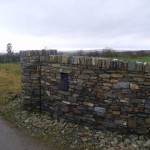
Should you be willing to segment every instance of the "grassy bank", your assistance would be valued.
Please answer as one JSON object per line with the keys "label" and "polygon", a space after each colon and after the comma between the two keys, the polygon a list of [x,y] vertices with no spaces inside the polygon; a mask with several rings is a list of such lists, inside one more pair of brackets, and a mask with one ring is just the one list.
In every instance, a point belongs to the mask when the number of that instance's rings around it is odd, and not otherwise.
{"label": "grassy bank", "polygon": [[17,64],[9,63],[7,64],[0,64],[0,108],[0,113],[5,119],[10,121],[14,121],[14,112],[13,108],[11,109],[12,108],[6,109],[4,109],[1,107],[7,104],[16,97],[20,94],[21,88],[20,71],[20,64]]}
{"label": "grassy bank", "polygon": [[21,88],[20,71],[20,64],[0,64],[0,104],[4,104],[8,102],[10,100],[15,98],[13,97],[15,97],[20,94]]}
{"label": "grassy bank", "polygon": [[145,62],[150,62],[150,57],[134,57],[136,58],[132,57],[134,58],[130,57],[114,57],[114,59],[124,60],[128,61],[132,61]]}

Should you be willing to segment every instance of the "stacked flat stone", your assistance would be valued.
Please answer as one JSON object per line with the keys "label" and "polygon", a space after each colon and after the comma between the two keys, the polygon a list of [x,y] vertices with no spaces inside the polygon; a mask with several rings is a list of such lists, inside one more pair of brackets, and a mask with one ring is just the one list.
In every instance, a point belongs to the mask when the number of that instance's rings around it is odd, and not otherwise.
{"label": "stacked flat stone", "polygon": [[[56,55],[56,51],[47,52],[47,51],[26,51],[21,53],[22,74],[23,94],[25,103],[27,103],[28,107],[33,109],[39,110],[39,107],[44,112],[54,117],[63,119],[70,122],[81,124],[92,127],[96,129],[108,130],[118,130],[122,132],[133,132],[141,134],[145,134],[150,133],[150,63],[132,62],[94,57]],[[61,74],[63,73],[68,74],[68,82],[69,86],[68,91],[62,91],[61,86]]]}
{"label": "stacked flat stone", "polygon": [[40,51],[36,50],[37,51],[21,51],[20,54],[21,72],[22,75],[21,79],[22,83],[22,96],[24,100],[24,107],[25,105],[26,109],[33,110],[41,110],[41,89],[40,80],[41,72],[40,57],[43,55],[49,56],[50,55],[55,54],[58,52],[55,50],[44,51]]}

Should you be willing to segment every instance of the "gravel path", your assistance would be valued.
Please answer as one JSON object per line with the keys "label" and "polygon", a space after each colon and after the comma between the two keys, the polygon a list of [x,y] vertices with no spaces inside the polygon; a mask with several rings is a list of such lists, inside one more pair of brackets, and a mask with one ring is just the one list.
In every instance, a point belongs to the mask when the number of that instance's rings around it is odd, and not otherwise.
{"label": "gravel path", "polygon": [[49,150],[47,149],[52,150],[52,148],[43,147],[45,146],[41,144],[43,143],[38,143],[40,142],[28,136],[24,133],[15,129],[16,128],[10,127],[12,125],[10,125],[6,122],[1,119],[3,118],[0,118],[0,150]]}

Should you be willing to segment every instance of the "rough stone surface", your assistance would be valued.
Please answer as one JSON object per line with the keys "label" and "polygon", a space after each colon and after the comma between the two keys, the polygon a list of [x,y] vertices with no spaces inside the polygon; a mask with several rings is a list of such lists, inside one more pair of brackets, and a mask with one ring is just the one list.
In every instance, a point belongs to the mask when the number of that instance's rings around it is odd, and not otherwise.
{"label": "rough stone surface", "polygon": [[132,83],[130,83],[130,86],[131,90],[138,90],[139,88],[138,84]]}
{"label": "rough stone surface", "polygon": [[129,82],[117,82],[119,83],[115,83],[113,84],[113,88],[118,89],[122,89],[127,88],[125,89],[129,88]]}
{"label": "rough stone surface", "polygon": [[50,115],[58,119],[62,118],[67,121],[73,123],[86,125],[98,129],[106,130],[107,129],[115,131],[120,130],[123,132],[133,132],[141,134],[150,134],[150,128],[149,122],[150,114],[150,67],[149,63],[130,62],[100,58],[77,56],[79,57],[71,56],[59,56],[54,49],[50,51],[33,51],[21,52],[22,86],[22,96],[24,100],[24,105],[27,110],[39,111]]}
{"label": "rough stone surface", "polygon": [[106,113],[106,109],[101,107],[94,107],[94,111],[102,113]]}

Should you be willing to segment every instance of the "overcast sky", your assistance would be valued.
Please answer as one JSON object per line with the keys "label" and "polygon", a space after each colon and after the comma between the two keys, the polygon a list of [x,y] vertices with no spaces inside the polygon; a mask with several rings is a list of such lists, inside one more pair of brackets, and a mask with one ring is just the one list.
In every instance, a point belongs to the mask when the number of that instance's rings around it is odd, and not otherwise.
{"label": "overcast sky", "polygon": [[0,0],[0,52],[5,52],[7,43],[12,43],[14,51],[33,49],[53,48],[58,49],[96,49],[108,47],[115,49],[150,49],[150,0]]}

